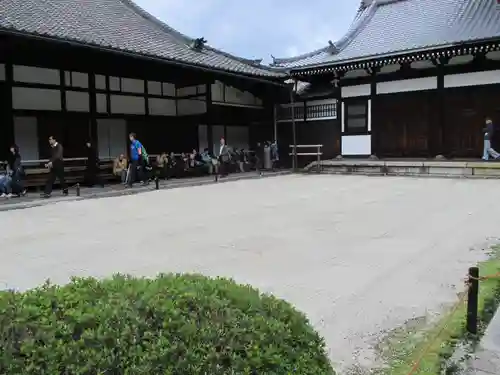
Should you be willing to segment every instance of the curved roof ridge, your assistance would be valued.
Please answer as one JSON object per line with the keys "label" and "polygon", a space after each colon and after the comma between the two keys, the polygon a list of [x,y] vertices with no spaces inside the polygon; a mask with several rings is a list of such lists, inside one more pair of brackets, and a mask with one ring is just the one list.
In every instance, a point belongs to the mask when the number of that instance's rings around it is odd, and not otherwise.
{"label": "curved roof ridge", "polygon": [[361,0],[358,10],[346,33],[339,39],[331,45],[300,55],[286,58],[273,58],[274,62],[273,65],[290,64],[302,60],[313,57],[321,53],[330,51],[332,55],[338,54],[340,52],[349,45],[352,40],[361,32],[375,14],[377,9],[379,6],[401,1],[408,1],[406,0]]}
{"label": "curved roof ridge", "polygon": [[293,63],[293,62],[312,57],[323,52],[329,51],[330,47],[331,46],[325,46],[327,47],[322,47],[316,50],[299,55],[286,58],[277,58],[271,55],[273,59],[273,65],[279,66],[280,64],[287,63]]}
{"label": "curved roof ridge", "polygon": [[[189,46],[195,39],[175,29],[138,5],[132,0],[119,0],[148,21],[151,22],[176,38],[179,42]],[[265,65],[261,65],[262,59],[249,59],[237,56],[215,48],[205,44],[203,48],[208,49],[214,52],[249,65],[256,66],[262,69],[276,71],[273,68]],[[204,51],[200,51],[201,54]]]}

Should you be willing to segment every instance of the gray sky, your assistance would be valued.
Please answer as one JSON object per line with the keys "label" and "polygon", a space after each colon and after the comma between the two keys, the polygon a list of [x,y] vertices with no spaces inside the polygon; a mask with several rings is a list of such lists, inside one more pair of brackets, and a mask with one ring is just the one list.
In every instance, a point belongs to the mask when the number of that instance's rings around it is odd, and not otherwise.
{"label": "gray sky", "polygon": [[287,57],[307,52],[325,46],[329,39],[335,41],[345,33],[351,22],[360,3],[360,0],[314,0],[310,2],[302,0],[253,0],[249,1],[235,0],[134,0],[142,7],[177,30],[191,37],[205,37],[210,45],[242,57],[251,58],[263,58],[269,63],[271,54],[277,57]]}

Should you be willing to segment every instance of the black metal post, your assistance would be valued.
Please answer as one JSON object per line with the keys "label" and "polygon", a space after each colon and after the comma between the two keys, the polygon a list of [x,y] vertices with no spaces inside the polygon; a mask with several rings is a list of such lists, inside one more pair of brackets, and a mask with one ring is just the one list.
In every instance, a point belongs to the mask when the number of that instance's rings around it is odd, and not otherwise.
{"label": "black metal post", "polygon": [[467,312],[467,316],[466,327],[468,332],[472,334],[477,334],[478,305],[479,283],[479,267],[469,267],[469,282],[468,295]]}
{"label": "black metal post", "polygon": [[295,112],[295,108],[294,93],[297,89],[297,83],[298,83],[297,79],[295,79],[290,91],[290,95],[291,115],[292,125],[293,143],[294,147],[293,148],[293,169],[295,173],[297,168],[298,167],[297,156],[297,146],[296,131]]}
{"label": "black metal post", "polygon": [[158,176],[155,176],[155,189],[158,190],[159,190],[159,180]]}
{"label": "black metal post", "polygon": [[80,185],[78,182],[76,185],[76,196],[79,197],[80,197]]}
{"label": "black metal post", "polygon": [[321,151],[321,147],[322,146],[318,145],[317,150],[317,171],[319,175],[321,172],[321,154],[320,156]]}

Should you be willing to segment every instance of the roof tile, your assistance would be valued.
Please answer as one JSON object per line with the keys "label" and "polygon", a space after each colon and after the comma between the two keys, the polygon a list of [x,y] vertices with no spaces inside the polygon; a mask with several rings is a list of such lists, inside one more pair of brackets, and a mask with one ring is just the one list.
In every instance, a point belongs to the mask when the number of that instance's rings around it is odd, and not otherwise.
{"label": "roof tile", "polygon": [[189,45],[192,39],[178,32],[149,14],[130,0],[1,0],[0,5],[0,29],[5,29],[63,39],[124,51],[227,71],[250,75],[269,77],[280,76],[279,72],[268,67],[257,64],[253,61],[240,58],[207,46],[201,51],[195,51]]}
{"label": "roof tile", "polygon": [[331,63],[334,64],[391,54],[449,45],[477,40],[500,38],[500,9],[497,5],[495,0],[371,0],[361,7],[351,27],[344,37],[335,44],[338,49],[338,53],[331,53],[331,48],[326,47],[308,54],[292,58],[276,60],[276,66],[291,68],[307,67]]}

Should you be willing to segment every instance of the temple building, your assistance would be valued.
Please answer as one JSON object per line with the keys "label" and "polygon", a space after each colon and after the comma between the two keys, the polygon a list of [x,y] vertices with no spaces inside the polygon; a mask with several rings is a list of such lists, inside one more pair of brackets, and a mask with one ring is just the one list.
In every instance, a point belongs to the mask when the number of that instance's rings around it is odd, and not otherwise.
{"label": "temple building", "polygon": [[[323,143],[327,154],[360,157],[375,155],[380,158],[401,157],[433,157],[440,155],[452,158],[479,158],[482,153],[483,129],[486,116],[490,117],[500,126],[500,2],[495,0],[363,0],[353,22],[344,36],[320,49],[297,57],[274,59],[273,66],[286,70],[296,82],[295,102],[282,105],[279,114],[278,136],[289,143],[292,114],[296,124],[298,143]],[[321,113],[323,120],[317,121],[317,108],[309,104],[313,100],[327,105]]]}
{"label": "temple building", "polygon": [[91,139],[98,143],[100,158],[111,158],[127,151],[127,134],[134,131],[152,154],[168,151],[182,152],[213,147],[223,135],[235,147],[249,148],[257,140],[272,139],[274,128],[274,100],[287,92],[283,85],[285,73],[264,65],[257,61],[240,58],[210,47],[204,38],[190,38],[173,29],[139,7],[130,0],[62,0],[56,1],[34,0],[1,0],[0,6],[0,161],[4,159],[10,145],[14,142],[20,146],[24,160],[46,159],[49,153],[47,139],[51,134],[64,144],[66,158],[83,157],[86,140]]}

